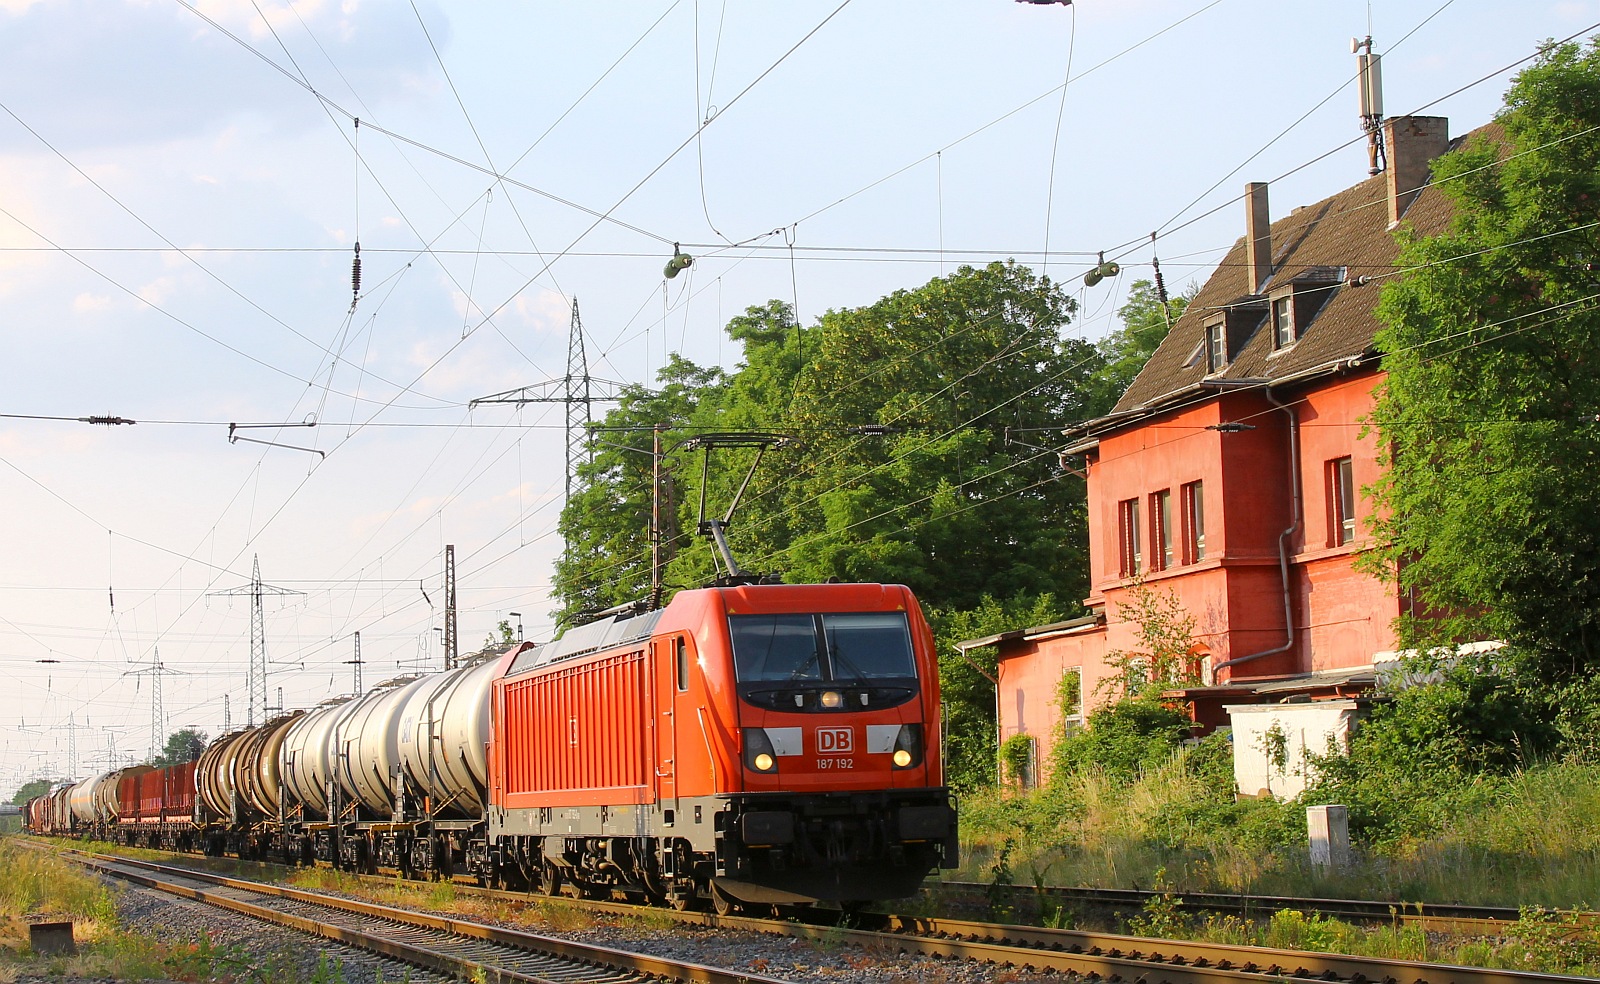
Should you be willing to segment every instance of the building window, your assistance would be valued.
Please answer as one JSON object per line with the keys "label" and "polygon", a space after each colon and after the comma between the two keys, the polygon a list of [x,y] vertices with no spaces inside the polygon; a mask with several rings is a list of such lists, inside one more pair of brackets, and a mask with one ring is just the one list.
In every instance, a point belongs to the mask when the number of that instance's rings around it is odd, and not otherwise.
{"label": "building window", "polygon": [[1328,462],[1329,512],[1329,544],[1336,546],[1353,542],[1356,537],[1356,519],[1355,514],[1356,492],[1353,477],[1352,460],[1349,456]]}
{"label": "building window", "polygon": [[1184,522],[1183,536],[1184,548],[1184,563],[1189,564],[1197,562],[1205,557],[1205,535],[1203,490],[1202,483],[1198,481],[1181,486],[1181,506]]}
{"label": "building window", "polygon": [[1207,369],[1209,373],[1214,373],[1223,369],[1227,363],[1226,340],[1226,326],[1224,322],[1219,321],[1206,327],[1205,343],[1207,356]]}
{"label": "building window", "polygon": [[1139,500],[1136,498],[1120,501],[1119,506],[1120,576],[1130,577],[1138,574],[1142,565],[1142,559],[1139,514]]}
{"label": "building window", "polygon": [[1084,704],[1082,692],[1082,667],[1065,667],[1060,685],[1059,702],[1063,731],[1069,734],[1084,727]]}
{"label": "building window", "polygon": [[1274,348],[1283,349],[1293,345],[1297,338],[1294,320],[1294,299],[1292,294],[1285,294],[1271,300],[1271,314],[1274,331]]}
{"label": "building window", "polygon": [[1151,495],[1152,528],[1152,545],[1155,553],[1153,558],[1158,569],[1167,569],[1175,565],[1171,501],[1170,490],[1162,490]]}

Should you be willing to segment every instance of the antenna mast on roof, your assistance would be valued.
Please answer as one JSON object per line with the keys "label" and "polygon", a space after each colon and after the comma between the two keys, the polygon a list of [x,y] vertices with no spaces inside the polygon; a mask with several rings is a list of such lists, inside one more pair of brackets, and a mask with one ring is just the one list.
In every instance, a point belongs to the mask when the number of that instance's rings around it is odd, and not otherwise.
{"label": "antenna mast on roof", "polygon": [[1351,50],[1358,58],[1357,83],[1363,129],[1368,134],[1369,154],[1369,176],[1375,176],[1387,166],[1382,134],[1383,109],[1380,64],[1381,56],[1372,52],[1372,37],[1368,36],[1363,39],[1351,38]]}

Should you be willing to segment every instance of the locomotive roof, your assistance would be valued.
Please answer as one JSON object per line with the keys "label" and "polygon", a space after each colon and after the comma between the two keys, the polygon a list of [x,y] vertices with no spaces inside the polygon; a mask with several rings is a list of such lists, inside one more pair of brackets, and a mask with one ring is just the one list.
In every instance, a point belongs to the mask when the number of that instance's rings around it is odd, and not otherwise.
{"label": "locomotive roof", "polygon": [[661,608],[637,614],[622,614],[598,620],[568,629],[561,637],[550,643],[525,650],[516,657],[507,671],[508,676],[625,643],[648,638],[666,610]]}
{"label": "locomotive roof", "polygon": [[[519,652],[504,675],[512,676],[561,661],[648,638],[672,604],[665,607],[645,612],[622,612],[571,628],[553,642]],[[898,586],[863,582],[844,584],[750,585],[698,589],[682,593],[677,597],[711,591],[726,596],[747,598],[753,593],[779,592],[786,595],[836,591],[841,588],[874,588],[881,592],[904,590]]]}

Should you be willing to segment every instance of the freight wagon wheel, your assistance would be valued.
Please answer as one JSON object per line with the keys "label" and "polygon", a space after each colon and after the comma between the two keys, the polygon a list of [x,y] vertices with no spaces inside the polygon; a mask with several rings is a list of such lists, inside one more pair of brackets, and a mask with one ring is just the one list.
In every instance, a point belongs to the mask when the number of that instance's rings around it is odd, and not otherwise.
{"label": "freight wagon wheel", "polygon": [[713,911],[720,916],[727,916],[735,914],[740,908],[739,901],[725,892],[713,883],[711,887],[711,894]]}
{"label": "freight wagon wheel", "polygon": [[671,908],[677,911],[686,911],[692,908],[696,900],[696,894],[692,891],[686,892],[676,892],[669,895],[667,901]]}
{"label": "freight wagon wheel", "polygon": [[538,887],[540,892],[547,897],[555,897],[561,893],[561,877],[559,869],[547,861],[542,867]]}

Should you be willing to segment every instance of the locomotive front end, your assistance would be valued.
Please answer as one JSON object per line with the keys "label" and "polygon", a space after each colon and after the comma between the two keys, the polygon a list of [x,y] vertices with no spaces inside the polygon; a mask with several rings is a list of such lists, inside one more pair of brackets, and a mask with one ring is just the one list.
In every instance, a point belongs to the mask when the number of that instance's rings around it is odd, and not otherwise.
{"label": "locomotive front end", "polygon": [[957,864],[956,816],[948,790],[942,785],[937,664],[932,636],[908,588],[853,584],[752,588],[728,598],[727,624],[739,754],[738,781],[722,794],[717,851],[718,889],[744,902],[846,901],[897,898],[914,894],[930,870]]}

